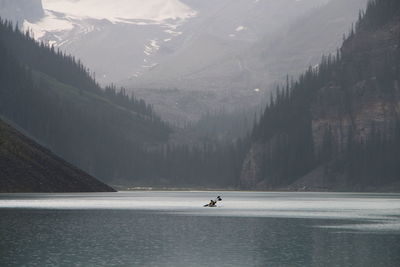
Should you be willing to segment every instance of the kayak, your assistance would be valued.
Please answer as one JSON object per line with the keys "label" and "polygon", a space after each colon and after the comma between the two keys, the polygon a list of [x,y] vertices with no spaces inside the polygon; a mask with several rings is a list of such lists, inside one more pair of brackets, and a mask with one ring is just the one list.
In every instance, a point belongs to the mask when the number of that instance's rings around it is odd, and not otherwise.
{"label": "kayak", "polygon": [[209,204],[204,205],[203,207],[217,207],[217,205],[216,205],[218,201],[222,201],[222,198],[220,196],[216,196],[218,197],[214,200],[211,200]]}

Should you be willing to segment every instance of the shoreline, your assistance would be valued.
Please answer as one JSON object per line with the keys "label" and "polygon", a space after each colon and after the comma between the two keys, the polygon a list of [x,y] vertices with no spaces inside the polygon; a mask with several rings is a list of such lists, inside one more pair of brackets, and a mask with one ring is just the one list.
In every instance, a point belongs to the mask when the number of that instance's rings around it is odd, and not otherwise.
{"label": "shoreline", "polygon": [[355,194],[360,193],[369,193],[396,194],[400,194],[400,188],[396,188],[385,190],[381,188],[365,190],[345,190],[331,189],[333,190],[325,189],[316,189],[297,190],[284,188],[268,189],[244,189],[224,188],[220,188],[188,187],[190,188],[182,187],[129,187],[111,185],[119,192],[150,191],[162,191],[181,192],[185,191],[214,192],[249,192],[272,193],[286,192],[301,193],[351,193]]}

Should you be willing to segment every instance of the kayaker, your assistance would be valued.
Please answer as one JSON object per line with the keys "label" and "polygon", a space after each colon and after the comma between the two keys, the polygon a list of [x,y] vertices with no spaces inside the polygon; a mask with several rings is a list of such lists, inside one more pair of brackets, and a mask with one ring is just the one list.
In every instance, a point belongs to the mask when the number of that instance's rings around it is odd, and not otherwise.
{"label": "kayaker", "polygon": [[216,196],[218,197],[214,200],[210,200],[210,203],[203,206],[206,207],[215,207],[218,201],[222,201],[222,198],[220,196]]}

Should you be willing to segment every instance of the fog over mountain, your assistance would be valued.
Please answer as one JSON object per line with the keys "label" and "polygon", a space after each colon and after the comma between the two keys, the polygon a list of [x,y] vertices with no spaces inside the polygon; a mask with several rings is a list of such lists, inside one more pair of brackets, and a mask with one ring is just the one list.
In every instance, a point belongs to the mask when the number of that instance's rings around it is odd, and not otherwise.
{"label": "fog over mountain", "polygon": [[32,21],[34,22],[41,19],[43,17],[44,13],[41,0],[0,0],[0,16],[3,18],[19,22],[20,23],[26,20]]}
{"label": "fog over mountain", "polygon": [[[43,12],[40,20],[27,14],[23,22],[23,28],[32,32],[36,39],[52,45],[81,59],[91,70],[100,83],[105,84],[113,82],[134,89],[136,94],[153,104],[163,117],[174,121],[196,119],[208,110],[224,109],[229,110],[241,110],[260,103],[260,96],[268,93],[275,82],[281,80],[287,73],[297,74],[309,65],[317,64],[323,53],[333,52],[342,40],[342,34],[357,17],[358,11],[365,6],[366,0],[175,0],[113,0],[42,0]],[[2,17],[13,18],[9,6],[26,7],[26,1],[12,1],[0,0]],[[36,5],[36,9],[41,8],[41,3],[37,0]],[[328,11],[329,16],[320,16]],[[314,45],[299,46],[310,43]]]}

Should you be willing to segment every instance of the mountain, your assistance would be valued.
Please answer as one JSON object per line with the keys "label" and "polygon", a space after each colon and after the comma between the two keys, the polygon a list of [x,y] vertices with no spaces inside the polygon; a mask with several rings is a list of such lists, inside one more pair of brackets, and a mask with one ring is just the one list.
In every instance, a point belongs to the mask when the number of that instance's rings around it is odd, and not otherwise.
{"label": "mountain", "polygon": [[82,64],[74,58],[43,44],[38,43],[27,34],[23,34],[9,22],[0,20],[0,114],[21,129],[36,141],[67,161],[100,179],[104,181],[113,181],[126,179],[133,180],[141,177],[147,163],[146,150],[150,147],[165,143],[169,139],[170,127],[161,120],[145,102],[130,95],[123,89],[119,90],[112,86],[101,88]]}
{"label": "mountain", "polygon": [[[259,104],[264,94],[268,94],[271,84],[281,77],[280,73],[298,73],[304,66],[318,61],[322,53],[334,51],[342,38],[340,33],[356,18],[358,10],[364,5],[367,0],[310,0],[304,1],[288,0],[276,1],[260,0],[256,1],[240,0],[212,0],[196,1],[192,0],[106,1],[80,0],[43,0],[43,17],[38,21],[25,20],[22,25],[25,30],[29,29],[37,39],[69,53],[81,59],[101,84],[112,82],[134,89],[137,96],[145,99],[157,109],[162,116],[170,121],[196,120],[208,111],[215,111],[215,106],[223,107],[227,110],[240,110]],[[303,43],[320,33],[325,38],[314,40],[314,48],[301,59],[302,55],[296,53],[296,44]],[[288,48],[271,53],[267,51],[274,51],[276,40],[284,40],[288,36],[296,37],[295,41],[281,42]],[[308,24],[313,21],[312,32],[306,32],[302,26],[304,21]],[[286,69],[275,62],[285,62]],[[329,13],[326,19],[321,14]],[[193,105],[193,110],[187,109]]]}
{"label": "mountain", "polygon": [[400,154],[400,90],[399,86],[400,74],[400,2],[396,0],[371,0],[365,12],[360,12],[360,18],[336,54],[323,58],[318,67],[312,68],[300,76],[299,80],[281,87],[271,101],[252,133],[252,144],[244,161],[241,177],[242,188],[301,190],[350,190],[357,191],[400,190]]}
{"label": "mountain", "polygon": [[[258,39],[272,34],[283,25],[305,13],[305,11],[329,0],[314,0],[304,1],[286,0],[277,2],[265,1],[245,1],[219,0],[191,1],[168,0],[130,1],[125,0],[107,1],[81,0],[77,1],[67,0],[43,0],[44,15],[40,21],[33,22],[26,18],[23,25],[24,29],[32,31],[36,39],[58,47],[78,57],[97,74],[97,79],[103,83],[116,82],[132,79],[136,84],[140,80],[136,80],[162,63],[170,70],[168,62],[174,58],[185,61],[176,65],[173,73],[164,75],[181,75],[181,68],[185,73],[195,71],[226,57],[226,55],[239,50]],[[192,55],[202,55],[200,65],[191,63]],[[164,83],[163,88],[172,86]],[[181,58],[186,56],[191,56],[186,60]]]}
{"label": "mountain", "polygon": [[189,187],[217,187],[232,186],[237,179],[233,172],[240,164],[242,158],[236,155],[236,146],[206,142],[193,138],[162,121],[149,105],[134,96],[130,96],[123,88],[119,90],[112,86],[101,88],[83,65],[72,57],[45,45],[36,42],[28,33],[23,34],[9,22],[0,20],[0,114],[24,133],[65,160],[107,183],[125,188],[139,186],[178,187],[184,186]]}
{"label": "mountain", "polygon": [[9,125],[0,120],[0,193],[29,192],[111,192],[115,190],[102,183],[91,176],[66,162],[23,135],[14,129]]}
{"label": "mountain", "polygon": [[314,66],[319,65],[322,55],[335,52],[341,45],[343,41],[343,35],[350,30],[351,25],[355,23],[360,10],[364,9],[367,3],[367,0],[336,0],[329,2],[321,7],[313,9],[304,16],[298,19],[285,30],[277,34],[272,41],[268,42],[263,40],[255,45],[253,49],[261,52],[253,56],[254,65],[264,68],[271,76],[273,81],[284,81],[287,75],[295,77],[305,71],[308,66]]}
{"label": "mountain", "polygon": [[[254,43],[263,39],[269,40],[287,25],[304,15],[311,9],[323,4],[327,1],[320,0],[302,1],[287,0],[279,1],[253,1],[240,0],[236,1],[206,1],[201,5],[196,6],[199,15],[191,19],[181,26],[183,42],[170,56],[159,60],[158,65],[132,81],[135,85],[153,88],[174,88],[190,90],[199,89],[203,90],[250,89],[256,88],[254,84],[245,84],[234,79],[235,78],[245,76],[252,66],[247,66],[247,60],[244,56],[244,52],[250,49]],[[193,6],[195,1],[188,1]]]}
{"label": "mountain", "polygon": [[[336,51],[343,39],[343,33],[348,31],[351,25],[357,18],[358,13],[366,4],[367,0],[333,0],[325,1],[227,1],[219,12],[212,13],[207,17],[201,17],[210,7],[205,4],[195,8],[201,14],[182,25],[182,32],[193,31],[189,38],[185,39],[185,46],[176,51],[163,61],[140,76],[124,84],[134,88],[137,95],[152,103],[164,118],[174,121],[190,120],[194,121],[207,112],[225,110],[231,112],[241,111],[259,105],[270,92],[277,82],[284,81],[287,74],[297,76],[309,66],[318,64],[323,54]],[[201,21],[202,28],[189,25]],[[160,90],[160,88],[169,88],[175,90]]]}
{"label": "mountain", "polygon": [[163,44],[173,40],[182,33],[179,29],[182,24],[197,13],[179,0],[154,0],[144,1],[136,0],[132,1],[124,0],[107,1],[81,0],[77,1],[69,0],[42,0],[44,14],[41,20],[32,22],[27,18],[23,24],[23,29],[32,31],[36,39],[61,49],[79,58],[92,70],[96,73],[97,80],[103,84],[115,82],[133,77],[153,66],[158,62],[154,60],[155,54],[164,49]]}
{"label": "mountain", "polygon": [[[123,2],[127,10],[112,7],[112,2],[100,1],[98,10],[88,10],[95,3],[89,0],[67,1],[43,1],[45,16],[37,22],[23,21],[33,29],[23,34],[10,22],[0,21],[0,114],[36,141],[71,163],[104,181],[126,186],[197,187],[236,187],[255,189],[316,190],[360,190],[396,188],[398,182],[399,136],[398,116],[399,36],[397,0],[372,1],[353,29],[347,24],[351,30],[342,47],[335,55],[324,57],[318,64],[313,62],[320,51],[333,50],[333,46],[321,47],[344,37],[334,30],[357,15],[356,4],[350,6],[348,1],[227,1],[151,1],[141,6],[137,1]],[[132,65],[131,54],[120,51],[142,51],[148,64],[158,63],[131,80],[137,87],[133,96],[124,88],[118,89],[113,85],[102,88],[98,81],[103,76],[88,70],[84,64],[60,49],[63,40],[80,43],[81,37],[94,42],[82,42],[82,49],[105,46],[113,48],[99,53],[92,49],[93,56],[118,73],[124,68],[125,61]],[[251,106],[265,101],[267,84],[298,71],[303,62],[312,65],[296,82],[287,77],[287,83],[277,91],[248,138],[238,139],[244,133],[236,129],[248,124]],[[131,42],[119,42],[120,38],[132,34],[132,29],[143,30],[142,34],[165,34],[167,39],[144,39],[150,44],[142,50],[134,50]],[[144,95],[171,120],[186,125],[183,129],[176,130],[161,119],[150,105],[136,97]],[[182,88],[155,88],[158,81],[177,81],[173,78],[176,69],[186,77],[178,77]],[[242,123],[219,123],[233,120],[229,112],[235,109],[243,110]],[[187,118],[195,120],[206,110],[213,110],[196,124],[186,123]],[[200,132],[231,136],[229,140],[219,140],[219,136],[199,136]],[[170,4],[164,8],[144,9],[149,3]],[[270,27],[248,27],[259,20]],[[168,51],[163,49],[162,44],[177,45]],[[46,42],[40,44],[32,38],[32,34]],[[152,88],[147,88],[145,82],[147,73]],[[115,54],[122,54],[124,58],[119,64]],[[138,10],[130,9],[129,3],[137,4]],[[137,34],[133,39],[143,41],[143,35]],[[102,12],[108,8],[115,8],[115,12]],[[99,29],[87,27],[91,25],[103,25]],[[266,83],[252,84],[257,78]],[[302,24],[308,25],[309,31],[303,31]],[[87,34],[78,32],[83,29],[89,29]],[[349,12],[339,13],[347,7]],[[52,31],[49,25],[57,26]]]}

